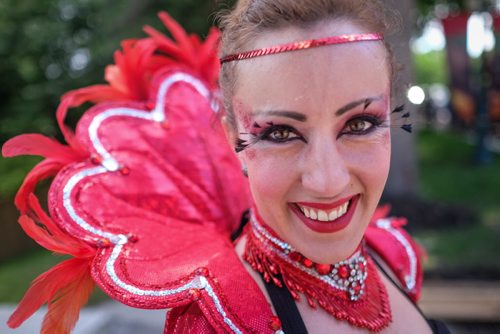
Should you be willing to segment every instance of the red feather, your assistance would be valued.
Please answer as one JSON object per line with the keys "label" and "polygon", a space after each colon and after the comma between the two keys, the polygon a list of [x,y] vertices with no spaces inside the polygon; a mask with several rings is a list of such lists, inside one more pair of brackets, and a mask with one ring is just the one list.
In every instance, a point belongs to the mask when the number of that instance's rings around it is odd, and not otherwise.
{"label": "red feather", "polygon": [[80,308],[86,303],[94,285],[92,278],[90,276],[90,259],[83,259],[73,258],[62,262],[36,278],[16,309],[9,319],[7,324],[12,328],[17,328],[28,318],[45,303],[49,302],[48,311],[44,319],[41,333],[69,333],[78,319]]}
{"label": "red feather", "polygon": [[27,234],[42,246],[57,253],[73,255],[77,258],[64,261],[36,278],[8,322],[9,327],[17,327],[42,305],[48,302],[48,312],[45,317],[41,333],[69,333],[77,321],[80,309],[87,301],[94,284],[90,274],[90,264],[96,253],[96,249],[62,231],[42,208],[38,200],[33,193],[37,184],[42,180],[55,175],[67,165],[88,159],[89,153],[65,122],[68,111],[87,102],[96,103],[108,101],[147,101],[152,79],[159,70],[169,66],[185,65],[204,79],[210,86],[216,87],[219,64],[215,50],[218,44],[219,34],[218,29],[212,29],[204,43],[194,35],[188,35],[177,22],[165,13],[161,13],[160,18],[171,33],[175,41],[149,27],[144,28],[151,37],[138,40],[127,40],[122,43],[122,49],[114,54],[114,64],[107,66],[105,73],[106,84],[95,85],[69,92],[63,96],[56,112],[56,119],[68,146],[61,144],[50,138],[35,134],[22,135],[8,141],[2,148],[3,155],[8,157],[26,154],[33,155],[40,155],[46,158],[35,166],[25,179],[16,196],[15,203],[21,213],[19,223]]}
{"label": "red feather", "polygon": [[75,140],[73,131],[64,124],[65,119],[69,109],[77,107],[86,102],[97,103],[107,101],[144,101],[148,100],[148,92],[151,78],[153,77],[154,72],[170,63],[165,57],[161,57],[154,54],[157,47],[153,40],[147,38],[145,39],[135,40],[131,39],[122,42],[122,50],[115,51],[114,58],[115,64],[108,65],[105,71],[105,78],[108,84],[103,84],[95,85],[71,91],[64,95],[58,108],[56,114],[57,121],[66,140],[70,146],[79,147],[79,143]]}
{"label": "red feather", "polygon": [[172,17],[165,12],[159,12],[158,16],[165,26],[170,32],[178,44],[180,49],[185,51],[184,53],[185,59],[188,64],[195,64],[194,58],[196,57],[192,42],[186,32],[179,23],[172,19]]}
{"label": "red feather", "polygon": [[23,155],[35,155],[53,159],[62,163],[68,163],[80,160],[88,155],[84,152],[78,151],[70,147],[60,143],[54,139],[38,134],[24,134],[15,137],[7,141],[2,148],[2,155],[5,157],[11,157]]}
{"label": "red feather", "polygon": [[166,13],[162,12],[158,15],[166,27],[171,33],[175,40],[175,42],[166,36],[150,26],[146,26],[144,30],[155,42],[159,51],[163,52],[167,56],[174,59],[178,62],[188,66],[215,88],[219,70],[219,62],[216,51],[218,47],[220,32],[215,28],[211,29],[204,43],[195,35],[188,35],[183,28]]}
{"label": "red feather", "polygon": [[19,222],[24,231],[35,241],[43,247],[56,253],[72,255],[79,258],[90,258],[95,256],[95,249],[83,242],[73,237],[61,230],[43,210],[40,205],[37,198],[31,193],[29,197],[29,202],[32,219],[26,215],[22,215],[19,219]]}

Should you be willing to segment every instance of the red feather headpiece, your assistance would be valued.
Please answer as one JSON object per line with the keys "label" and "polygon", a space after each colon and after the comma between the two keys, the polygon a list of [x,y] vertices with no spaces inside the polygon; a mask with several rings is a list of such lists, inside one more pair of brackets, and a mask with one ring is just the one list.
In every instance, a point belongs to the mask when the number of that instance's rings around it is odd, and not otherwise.
{"label": "red feather headpiece", "polygon": [[[195,302],[202,306],[216,328],[246,330],[262,317],[262,312],[237,313],[251,303],[267,305],[264,299],[258,301],[258,287],[250,280],[235,253],[229,235],[239,221],[242,211],[250,206],[248,187],[232,150],[227,143],[217,118],[217,79],[219,68],[217,53],[219,31],[212,29],[204,43],[195,35],[189,35],[165,13],[160,13],[160,18],[176,40],[171,39],[150,27],[145,28],[148,38],[123,41],[121,50],[114,54],[115,64],[107,66],[105,74],[106,84],[74,90],[64,95],[57,111],[57,120],[68,146],[38,134],[20,135],[5,143],[1,152],[7,157],[27,154],[44,156],[43,160],[27,176],[14,201],[21,212],[19,222],[28,235],[44,247],[55,252],[73,256],[35,279],[8,323],[12,327],[17,327],[42,305],[48,302],[48,311],[43,322],[42,333],[67,333],[73,328],[82,305],[86,302],[95,282],[112,297],[134,307],[151,308],[170,308]],[[54,176],[48,202],[50,215],[44,212],[34,194],[34,189],[41,180]],[[75,133],[64,124],[68,109],[80,106],[85,102],[96,104],[81,117]],[[235,298],[238,287],[233,284],[237,278],[250,283],[248,298]]]}

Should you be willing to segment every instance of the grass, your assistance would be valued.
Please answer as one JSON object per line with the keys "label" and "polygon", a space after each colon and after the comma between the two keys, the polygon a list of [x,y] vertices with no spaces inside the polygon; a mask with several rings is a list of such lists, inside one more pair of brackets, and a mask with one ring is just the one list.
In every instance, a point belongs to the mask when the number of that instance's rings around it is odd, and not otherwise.
{"label": "grass", "polygon": [[29,286],[31,281],[37,276],[62,260],[62,258],[53,256],[47,251],[39,251],[16,258],[4,263],[0,267],[0,301],[7,303],[17,303]]}
{"label": "grass", "polygon": [[[10,303],[15,304],[19,302],[24,294],[30,286],[31,281],[39,275],[67,258],[63,256],[57,256],[48,251],[40,250],[12,259],[6,263],[0,264],[0,303]],[[92,304],[99,302],[108,298],[100,289],[96,288],[91,296],[89,303]]]}
{"label": "grass", "polygon": [[479,213],[480,223],[464,227],[445,230],[420,232],[416,235],[426,247],[429,253],[428,269],[443,268],[458,272],[469,272],[477,269],[495,276],[490,278],[500,279],[500,262],[497,257],[500,252],[500,189],[500,155],[493,153],[491,165],[479,166],[473,163],[474,147],[466,141],[464,137],[458,134],[450,133],[437,133],[423,130],[418,136],[418,146],[421,193],[426,199],[469,207]]}
{"label": "grass", "polygon": [[494,210],[500,209],[500,155],[492,153],[492,161],[489,165],[479,166],[473,162],[474,152],[474,147],[466,142],[464,138],[457,134],[435,133],[423,130],[419,135],[417,148],[418,152],[422,195],[427,198],[452,203],[465,204],[481,211]]}
{"label": "grass", "polygon": [[13,198],[17,190],[21,184],[24,178],[34,165],[42,159],[40,157],[28,156],[21,156],[23,157],[7,158],[0,157],[0,175],[2,179],[0,183],[0,198]]}

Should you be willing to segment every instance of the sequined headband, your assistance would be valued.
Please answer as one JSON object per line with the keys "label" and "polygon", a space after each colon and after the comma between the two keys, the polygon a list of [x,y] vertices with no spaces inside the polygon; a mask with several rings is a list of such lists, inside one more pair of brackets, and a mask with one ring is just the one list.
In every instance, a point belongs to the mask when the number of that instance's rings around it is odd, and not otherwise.
{"label": "sequined headband", "polygon": [[228,55],[221,58],[219,63],[223,64],[229,62],[246,59],[273,54],[292,51],[301,50],[328,45],[348,43],[363,41],[374,41],[383,40],[383,35],[378,33],[366,33],[362,34],[354,34],[334,36],[318,39],[306,40],[264,48]]}

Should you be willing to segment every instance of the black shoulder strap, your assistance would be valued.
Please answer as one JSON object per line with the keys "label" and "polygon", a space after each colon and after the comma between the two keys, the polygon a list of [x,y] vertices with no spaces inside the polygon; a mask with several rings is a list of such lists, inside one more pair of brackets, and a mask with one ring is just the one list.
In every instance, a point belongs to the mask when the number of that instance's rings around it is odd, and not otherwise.
{"label": "black shoulder strap", "polygon": [[[285,334],[307,334],[307,330],[293,298],[291,294],[283,283],[283,288],[277,287],[274,283],[270,282],[268,283],[262,278],[266,289],[282,325],[282,329]],[[241,234],[245,226],[249,220],[249,212],[247,209],[243,214],[239,227],[232,233],[231,238],[232,241],[236,240]],[[277,278],[281,280],[281,276]]]}
{"label": "black shoulder strap", "polygon": [[266,288],[278,317],[281,320],[282,328],[285,334],[308,334],[307,330],[293,298],[291,294],[285,286],[281,288],[277,287],[274,283],[270,282],[268,283],[263,280]]}

